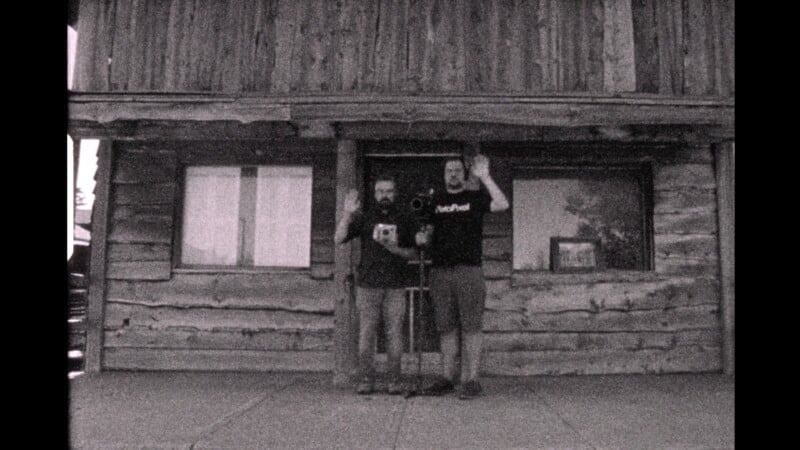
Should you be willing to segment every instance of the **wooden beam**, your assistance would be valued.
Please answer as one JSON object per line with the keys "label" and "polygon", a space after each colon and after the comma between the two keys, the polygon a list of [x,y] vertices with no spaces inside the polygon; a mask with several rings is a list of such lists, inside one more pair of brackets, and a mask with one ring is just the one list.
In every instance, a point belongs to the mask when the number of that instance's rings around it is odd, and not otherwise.
{"label": "wooden beam", "polygon": [[[352,381],[352,377],[356,368],[357,352],[358,323],[355,313],[355,291],[353,271],[351,243],[341,245],[336,245],[334,252],[334,283],[337,288],[334,310],[335,323],[334,342],[334,384],[338,386],[346,386]],[[356,142],[351,140],[340,140],[337,145],[336,200],[336,223],[340,221],[344,213],[344,200],[348,190],[356,188]]]}
{"label": "wooden beam", "polygon": [[492,123],[446,122],[417,122],[413,123],[395,122],[363,121],[365,122],[341,122],[335,124],[336,134],[340,139],[368,140],[405,139],[439,140],[518,141],[551,142],[606,142],[659,143],[709,143],[718,142],[722,137],[731,139],[735,133],[734,127],[710,125],[647,125],[566,127],[513,125]]}
{"label": "wooden beam", "polygon": [[722,348],[723,370],[725,374],[735,374],[735,368],[735,203],[735,151],[733,142],[717,144],[714,151],[716,166],[717,190],[717,205],[719,229],[720,273],[722,327]]}
{"label": "wooden beam", "polygon": [[116,120],[109,122],[101,122],[69,118],[68,123],[68,133],[77,139],[149,140],[210,140],[229,139],[244,140],[277,139],[298,136],[298,131],[297,127],[287,122],[275,121],[260,121],[245,123],[228,120],[198,121],[190,120]]}
{"label": "wooden beam", "polygon": [[636,90],[636,77],[634,51],[633,18],[632,17],[631,0],[607,0],[603,2],[604,10],[603,35],[603,87],[605,92],[632,92]]}
{"label": "wooden beam", "polygon": [[368,121],[413,123],[418,122],[476,122],[536,126],[620,126],[641,124],[662,125],[709,125],[734,126],[734,101],[716,98],[693,99],[641,95],[635,96],[516,96],[484,95],[478,96],[454,95],[420,96],[376,95],[269,97],[226,97],[217,95],[93,94],[72,93],[69,100],[69,120],[105,123],[121,120],[233,121],[243,123],[263,121],[320,122],[355,122]]}
{"label": "wooden beam", "polygon": [[112,143],[108,141],[101,141],[97,154],[98,161],[96,174],[95,197],[93,206],[91,254],[90,259],[87,310],[85,368],[86,372],[99,372],[101,369],[103,338],[104,307],[106,282],[106,238],[108,219],[113,151]]}

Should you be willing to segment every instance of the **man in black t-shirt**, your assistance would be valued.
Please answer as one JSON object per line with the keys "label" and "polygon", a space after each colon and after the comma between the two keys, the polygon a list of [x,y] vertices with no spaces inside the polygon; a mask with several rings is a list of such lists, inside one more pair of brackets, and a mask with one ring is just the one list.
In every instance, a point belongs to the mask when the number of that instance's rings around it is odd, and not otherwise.
{"label": "man in black t-shirt", "polygon": [[374,391],[374,347],[379,319],[383,314],[387,345],[387,371],[389,376],[388,393],[399,394],[404,391],[400,382],[402,349],[402,324],[405,308],[405,288],[410,282],[410,271],[407,260],[416,257],[417,253],[414,247],[414,226],[410,216],[400,209],[395,202],[395,180],[388,176],[380,176],[375,180],[374,192],[376,204],[365,212],[361,211],[357,191],[352,190],[347,194],[344,204],[344,215],[337,226],[335,237],[336,244],[341,244],[359,236],[361,244],[361,257],[358,269],[356,304],[359,315],[359,372],[360,380],[355,392],[361,394],[368,394]]}
{"label": "man in black t-shirt", "polygon": [[[462,345],[461,398],[466,399],[479,395],[482,389],[478,380],[482,342],[482,320],[486,294],[485,283],[481,266],[483,219],[484,213],[503,211],[509,207],[508,200],[489,175],[489,159],[482,155],[476,155],[473,160],[471,172],[481,183],[485,190],[479,185],[477,190],[467,190],[467,169],[463,159],[452,159],[445,161],[445,192],[433,195],[431,225],[416,235],[418,245],[429,245],[432,264],[429,280],[437,327],[440,334],[441,358],[441,378],[424,390],[426,394],[437,395],[455,390],[454,378],[455,360],[460,345]],[[463,340],[459,344],[459,330]]]}

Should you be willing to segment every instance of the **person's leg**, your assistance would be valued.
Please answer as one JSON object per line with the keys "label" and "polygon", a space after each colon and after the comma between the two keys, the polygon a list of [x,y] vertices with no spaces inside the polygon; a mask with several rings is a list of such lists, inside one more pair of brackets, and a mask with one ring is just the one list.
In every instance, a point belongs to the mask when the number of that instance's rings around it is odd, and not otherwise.
{"label": "person's leg", "polygon": [[451,291],[449,268],[433,267],[430,273],[430,292],[434,310],[437,328],[440,338],[441,363],[440,367],[441,379],[425,390],[432,394],[437,394],[452,391],[453,387],[455,360],[458,350],[458,334],[455,322],[455,306]]}
{"label": "person's leg", "polygon": [[388,389],[390,394],[397,394],[401,393],[400,379],[401,373],[401,361],[403,349],[402,328],[405,309],[405,289],[400,288],[398,289],[387,289],[383,302],[383,317],[385,326],[387,347],[387,371],[389,382]]}
{"label": "person's leg", "polygon": [[481,390],[478,380],[480,369],[483,337],[482,330],[483,321],[482,320],[485,306],[486,288],[482,268],[468,266],[459,268],[459,279],[463,281],[456,288],[455,293],[457,297],[460,312],[461,326],[463,336],[461,381],[463,390],[462,397],[467,398],[478,394]]}
{"label": "person's leg", "polygon": [[360,383],[357,389],[361,393],[367,393],[372,391],[372,386],[374,382],[374,350],[376,334],[379,318],[379,311],[380,301],[383,294],[381,289],[377,289],[357,287],[356,305],[359,313],[359,371]]}

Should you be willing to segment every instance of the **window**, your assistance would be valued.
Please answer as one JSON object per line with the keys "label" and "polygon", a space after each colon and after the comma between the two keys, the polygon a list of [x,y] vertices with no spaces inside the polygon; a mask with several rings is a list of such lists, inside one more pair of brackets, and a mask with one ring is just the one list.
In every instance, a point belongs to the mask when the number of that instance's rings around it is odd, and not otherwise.
{"label": "window", "polygon": [[550,270],[550,245],[551,237],[600,239],[605,269],[650,270],[652,201],[650,169],[642,166],[610,167],[548,167],[524,169],[518,171],[513,182],[513,269],[518,270]]}
{"label": "window", "polygon": [[186,168],[182,232],[181,263],[190,266],[278,267],[310,267],[312,168],[307,166],[268,166],[228,167],[194,166]]}

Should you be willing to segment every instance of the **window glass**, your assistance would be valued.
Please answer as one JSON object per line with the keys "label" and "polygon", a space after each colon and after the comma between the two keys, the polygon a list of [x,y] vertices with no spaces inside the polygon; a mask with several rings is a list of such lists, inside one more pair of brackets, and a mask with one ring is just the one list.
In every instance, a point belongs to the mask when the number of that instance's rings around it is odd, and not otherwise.
{"label": "window glass", "polygon": [[515,270],[550,270],[550,241],[552,237],[600,239],[604,266],[609,269],[642,270],[647,268],[645,245],[645,210],[642,192],[642,172],[635,170],[531,170],[513,181],[513,237],[514,247],[513,266]]}
{"label": "window glass", "polygon": [[182,261],[187,264],[208,265],[236,265],[238,255],[239,225],[240,167],[188,167],[186,174],[186,187],[185,191],[183,225]]}
{"label": "window glass", "polygon": [[257,266],[310,267],[312,168],[308,166],[210,167],[187,167],[184,204],[181,262],[188,265],[253,267]]}
{"label": "window glass", "polygon": [[254,262],[257,266],[307,267],[310,263],[310,244],[312,173],[311,167],[283,166],[281,167],[259,167],[257,174],[257,187],[255,219],[255,239]]}

